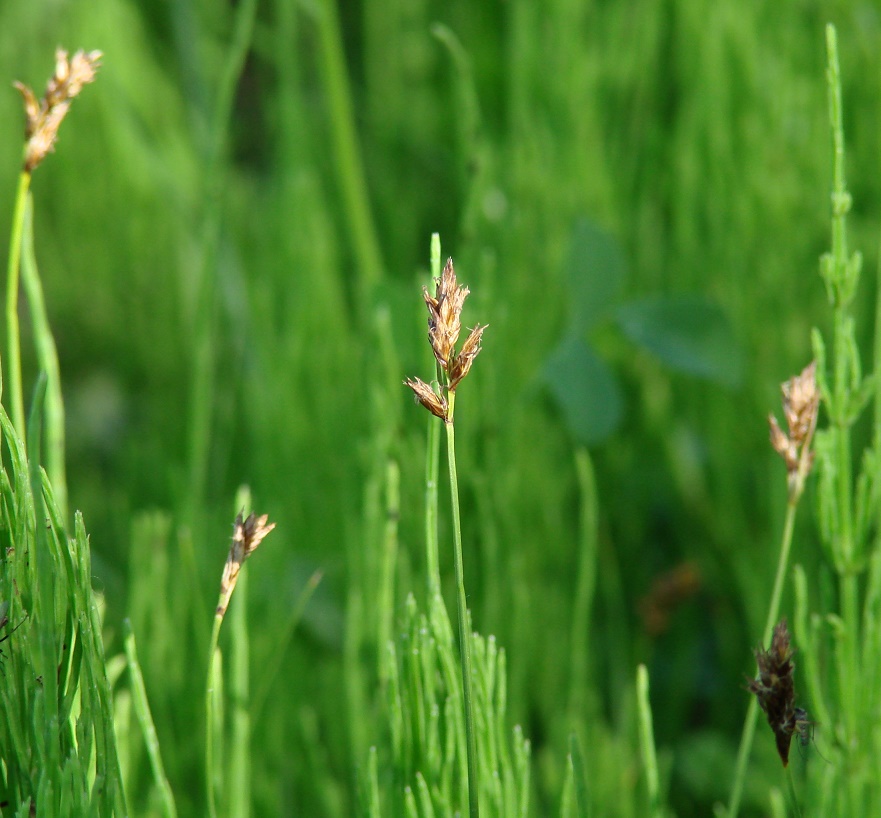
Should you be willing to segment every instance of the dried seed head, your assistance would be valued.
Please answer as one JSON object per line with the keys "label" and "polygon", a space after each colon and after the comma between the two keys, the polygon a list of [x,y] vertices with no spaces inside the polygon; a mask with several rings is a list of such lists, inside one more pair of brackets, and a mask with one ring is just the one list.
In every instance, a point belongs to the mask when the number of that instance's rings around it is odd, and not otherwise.
{"label": "dried seed head", "polygon": [[430,411],[447,422],[451,421],[451,403],[446,394],[455,392],[458,385],[468,373],[481,348],[481,337],[487,325],[477,325],[471,330],[460,351],[454,349],[461,330],[461,313],[465,298],[470,292],[468,288],[457,283],[452,260],[448,259],[440,277],[436,281],[436,290],[433,296],[423,287],[423,295],[429,314],[429,338],[435,358],[445,376],[444,383],[437,391],[418,378],[409,379],[403,382],[412,389],[418,401]]}
{"label": "dried seed head", "polygon": [[813,434],[816,427],[820,397],[816,382],[816,362],[812,362],[800,374],[781,384],[784,415],[786,419],[789,434],[784,433],[774,416],[769,414],[770,440],[773,447],[784,459],[787,469],[790,500],[797,500],[803,489],[805,479],[811,468],[813,461],[813,453],[810,449]]}
{"label": "dried seed head", "polygon": [[220,599],[216,611],[216,615],[222,617],[225,613],[236,584],[241,568],[246,560],[260,544],[263,538],[275,528],[275,523],[268,523],[268,515],[258,516],[252,512],[244,520],[241,513],[237,515],[234,525],[234,531],[229,552],[222,577]]}
{"label": "dried seed head", "polygon": [[814,360],[799,374],[781,385],[781,391],[783,399],[784,412],[789,430],[789,435],[793,442],[799,446],[809,439],[816,425],[820,397],[816,382],[816,364]]}
{"label": "dried seed head", "polygon": [[61,122],[66,114],[71,102],[81,91],[83,86],[93,81],[103,53],[99,51],[86,52],[79,50],[69,61],[67,51],[58,48],[55,55],[56,61],[55,73],[49,81],[43,98],[38,101],[33,91],[20,82],[13,83],[22,95],[26,114],[26,133],[27,143],[24,168],[30,174],[53,148]]}
{"label": "dried seed head", "polygon": [[759,672],[758,679],[747,679],[747,689],[757,696],[758,701],[774,733],[778,752],[784,765],[787,766],[792,735],[800,731],[804,711],[794,707],[795,697],[793,680],[794,664],[791,659],[795,652],[790,645],[790,636],[785,618],[774,629],[771,646],[767,651],[762,648],[754,650]]}
{"label": "dried seed head", "polygon": [[448,406],[448,402],[443,396],[436,393],[432,387],[417,377],[405,380],[404,384],[413,390],[416,400],[435,415],[443,420],[447,420]]}
{"label": "dried seed head", "polygon": [[451,257],[445,265],[440,278],[436,280],[436,294],[432,297],[426,288],[423,288],[423,296],[429,311],[429,338],[437,361],[445,370],[461,329],[460,316],[464,301],[470,291],[467,287],[458,285]]}
{"label": "dried seed head", "polygon": [[478,324],[470,331],[469,335],[458,354],[453,351],[450,356],[448,363],[449,389],[454,392],[458,384],[468,373],[474,360],[481,349],[480,343],[482,335],[487,326]]}

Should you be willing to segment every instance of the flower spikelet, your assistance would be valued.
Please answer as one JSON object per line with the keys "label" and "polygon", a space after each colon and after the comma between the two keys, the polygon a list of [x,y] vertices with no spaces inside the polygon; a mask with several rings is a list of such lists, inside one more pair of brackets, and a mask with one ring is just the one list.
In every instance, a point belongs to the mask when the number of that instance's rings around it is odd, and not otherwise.
{"label": "flower spikelet", "polygon": [[788,435],[783,431],[773,415],[769,415],[770,439],[772,446],[784,460],[787,470],[790,500],[798,499],[804,486],[804,481],[811,468],[813,461],[813,453],[810,449],[813,434],[816,427],[820,397],[816,382],[816,362],[812,362],[800,374],[781,384],[784,415],[788,429]]}
{"label": "flower spikelet", "polygon": [[794,706],[795,696],[793,680],[794,666],[792,659],[795,651],[790,644],[790,635],[787,628],[787,623],[784,618],[774,628],[770,650],[759,648],[754,651],[759,673],[757,679],[747,679],[747,689],[755,695],[774,733],[777,749],[784,766],[788,765],[789,752],[792,736],[801,731],[805,718],[803,710]]}
{"label": "flower spikelet", "polygon": [[253,512],[243,519],[242,513],[238,514],[235,521],[232,541],[222,577],[220,598],[216,611],[216,616],[223,617],[225,613],[239,576],[240,571],[246,559],[255,551],[267,534],[275,528],[275,523],[268,523],[268,515],[258,516]]}
{"label": "flower spikelet", "polygon": [[477,325],[471,330],[459,353],[454,349],[461,331],[461,313],[465,299],[470,292],[467,286],[458,285],[452,259],[448,259],[436,284],[435,295],[430,294],[427,288],[423,288],[423,295],[429,314],[428,325],[429,329],[428,336],[439,370],[444,376],[444,383],[435,390],[419,378],[409,379],[403,382],[412,389],[418,402],[447,422],[451,421],[452,400],[447,399],[448,393],[454,393],[459,383],[468,373],[481,348],[481,337],[487,325]]}
{"label": "flower spikelet", "polygon": [[94,81],[103,54],[99,51],[86,52],[79,50],[69,60],[67,51],[58,48],[55,57],[56,61],[55,72],[49,81],[43,98],[38,101],[31,88],[19,82],[13,83],[23,97],[26,117],[26,132],[27,144],[25,154],[24,170],[30,174],[53,148],[60,125],[68,110],[71,102],[81,91],[83,86]]}
{"label": "flower spikelet", "polygon": [[446,419],[448,408],[447,400],[443,396],[438,394],[431,386],[420,379],[416,377],[411,379],[407,379],[404,383],[413,390],[416,400],[436,416],[442,419]]}

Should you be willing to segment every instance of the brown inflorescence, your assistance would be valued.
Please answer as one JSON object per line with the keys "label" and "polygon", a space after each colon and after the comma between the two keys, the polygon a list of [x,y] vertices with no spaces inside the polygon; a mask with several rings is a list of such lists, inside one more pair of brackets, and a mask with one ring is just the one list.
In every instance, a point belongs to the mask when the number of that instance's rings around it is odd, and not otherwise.
{"label": "brown inflorescence", "polygon": [[39,101],[30,87],[18,82],[13,83],[23,97],[26,116],[26,131],[27,145],[25,155],[24,170],[30,174],[53,148],[60,125],[68,110],[71,102],[81,91],[83,86],[94,81],[103,54],[99,51],[86,52],[79,50],[69,60],[67,51],[58,48],[55,55],[56,61],[55,72],[48,82],[44,96]]}
{"label": "brown inflorescence", "polygon": [[788,765],[791,741],[794,734],[802,735],[807,725],[805,710],[795,707],[795,695],[793,679],[794,667],[792,660],[795,650],[791,647],[786,618],[775,626],[770,649],[756,648],[755,653],[759,673],[757,679],[747,679],[747,689],[755,695],[774,733],[777,749],[784,766]]}
{"label": "brown inflorescence", "polygon": [[784,413],[788,429],[788,435],[783,431],[773,415],[769,415],[770,439],[772,446],[784,460],[787,470],[790,498],[797,499],[803,488],[804,479],[812,466],[813,453],[810,449],[811,441],[816,427],[820,396],[816,382],[816,362],[812,362],[798,375],[781,384],[781,389]]}
{"label": "brown inflorescence", "polygon": [[233,537],[222,577],[220,599],[216,611],[216,616],[223,617],[225,613],[239,576],[240,571],[245,561],[258,547],[265,536],[275,528],[275,523],[268,523],[268,515],[257,516],[253,511],[244,520],[241,512],[237,515],[234,525]]}
{"label": "brown inflorescence", "polygon": [[436,281],[436,290],[433,296],[423,287],[423,295],[429,314],[429,338],[435,358],[444,377],[444,383],[435,388],[418,378],[407,379],[404,383],[412,389],[418,402],[438,417],[448,422],[451,420],[451,402],[447,398],[448,393],[454,393],[458,385],[468,373],[481,348],[481,339],[486,326],[476,325],[469,333],[459,352],[454,349],[461,330],[461,313],[465,299],[470,291],[466,286],[460,286],[457,282],[452,259],[448,259],[440,277]]}

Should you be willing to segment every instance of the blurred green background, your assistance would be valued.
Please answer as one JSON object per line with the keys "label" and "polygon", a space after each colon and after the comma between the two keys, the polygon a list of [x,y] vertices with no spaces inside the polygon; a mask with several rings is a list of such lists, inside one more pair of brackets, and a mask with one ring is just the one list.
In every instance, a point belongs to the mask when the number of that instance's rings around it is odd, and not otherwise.
{"label": "blurred green background", "polygon": [[[103,50],[103,67],[64,122],[57,151],[37,171],[33,182],[37,254],[60,354],[68,419],[70,506],[83,511],[93,541],[95,585],[106,592],[108,650],[118,652],[119,622],[132,616],[170,779],[183,814],[200,814],[198,729],[208,629],[240,483],[279,527],[250,565],[253,664],[258,675],[307,578],[318,568],[325,575],[255,730],[254,801],[258,814],[351,815],[355,770],[379,730],[376,704],[356,713],[344,651],[352,593],[369,587],[377,485],[389,457],[402,467],[402,498],[396,598],[423,593],[422,504],[426,418],[400,382],[409,375],[432,376],[420,286],[427,283],[429,237],[435,230],[471,292],[463,322],[488,324],[483,352],[459,394],[457,418],[468,591],[476,628],[508,648],[510,716],[533,741],[537,814],[551,814],[563,777],[579,510],[574,451],[587,445],[597,470],[601,541],[586,682],[611,735],[627,724],[635,663],[649,666],[657,743],[669,765],[671,802],[682,815],[701,814],[725,795],[747,698],[741,687],[766,611],[785,504],[785,475],[767,443],[766,414],[779,408],[779,385],[811,360],[809,330],[830,320],[817,260],[829,244],[830,145],[825,77],[824,25],[838,25],[853,208],[850,238],[866,257],[859,307],[866,329],[874,310],[881,166],[881,11],[871,2],[485,2],[266,0],[257,4],[253,29],[235,27],[248,2],[7,0],[0,7],[0,192],[0,224],[9,225],[24,126],[14,78],[43,91],[56,46]],[[809,502],[802,513],[793,556],[823,581]],[[146,764],[133,760],[133,804],[146,811]],[[664,577],[691,577],[670,600],[662,595]],[[37,375],[25,340],[27,389]]]}

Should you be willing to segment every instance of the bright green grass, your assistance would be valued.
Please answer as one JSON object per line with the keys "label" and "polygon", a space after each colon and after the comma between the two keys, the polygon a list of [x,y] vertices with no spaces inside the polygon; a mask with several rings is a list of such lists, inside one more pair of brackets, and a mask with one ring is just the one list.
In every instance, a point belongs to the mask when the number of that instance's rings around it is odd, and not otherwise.
{"label": "bright green grass", "polygon": [[[505,778],[484,812],[503,815],[528,791],[529,815],[646,815],[650,798],[679,816],[704,815],[727,800],[748,697],[741,685],[764,627],[786,507],[785,476],[768,444],[764,416],[779,409],[777,386],[811,359],[811,327],[820,327],[832,374],[837,325],[816,262],[830,246],[831,143],[825,79],[824,18],[812,6],[757,3],[590,4],[366,2],[329,17],[324,3],[141,3],[101,0],[92,4],[8,3],[0,6],[0,79],[43,87],[56,45],[103,49],[105,67],[72,107],[57,149],[33,180],[36,260],[58,349],[67,421],[68,514],[48,535],[30,521],[25,537],[50,537],[58,560],[77,508],[91,532],[92,565],[59,573],[55,636],[99,624],[87,582],[106,600],[102,631],[111,666],[121,774],[132,815],[163,814],[163,788],[137,719],[135,677],[121,670],[129,618],[165,772],[179,815],[204,815],[204,699],[211,617],[232,520],[231,499],[242,482],[278,527],[248,567],[247,624],[251,694],[265,703],[251,714],[249,755],[251,813],[258,815],[430,815],[425,801],[459,790],[419,714],[446,719],[451,685],[441,614],[428,593],[424,539],[426,420],[400,381],[431,366],[419,287],[428,280],[428,236],[438,230],[470,295],[464,323],[489,323],[480,358],[459,399],[457,445],[467,588],[483,671],[507,682],[487,714]],[[877,498],[871,478],[859,515],[843,496],[819,518],[816,476],[801,502],[782,608],[793,626],[800,702],[816,721],[815,744],[791,759],[805,814],[867,815],[878,805],[877,719],[867,695],[877,674]],[[848,248],[864,252],[863,278],[851,306],[864,369],[871,372],[878,213],[879,24],[863,4],[836,8],[847,153]],[[620,307],[643,319],[646,298],[698,296],[724,311],[743,363],[737,383],[718,356],[701,379],[636,345],[613,318]],[[623,417],[616,433],[585,448],[547,391],[544,364],[574,337],[618,379]],[[686,560],[698,565],[702,588],[674,611],[664,634],[648,634],[637,611],[655,577]],[[52,619],[33,614],[3,646],[6,677],[27,694],[48,664]],[[759,721],[741,814],[767,814],[786,789],[767,725]],[[20,102],[12,89],[0,97],[0,225],[11,224],[21,131]],[[604,230],[623,262],[622,282],[586,283],[598,244],[579,252],[577,223],[584,218]],[[440,566],[447,609],[454,610],[446,478],[439,485]],[[847,513],[866,537],[853,552],[855,576],[834,569],[838,528]],[[21,312],[26,404],[36,380],[39,351],[26,309]],[[853,474],[861,470],[876,403],[849,432]],[[105,702],[83,686],[84,729],[106,737]],[[647,746],[636,676],[647,667],[655,753]],[[324,572],[290,644],[285,633],[315,570]],[[29,471],[3,450],[9,491],[22,498]],[[101,677],[100,644],[85,641],[74,666]],[[92,763],[65,738],[72,782]],[[33,512],[4,510],[7,539]],[[220,636],[227,674],[234,657],[232,623]],[[437,652],[417,665],[405,649],[420,640]],[[17,719],[39,732],[32,710],[18,708]],[[7,559],[0,603],[12,597]],[[838,464],[833,431],[823,462]],[[230,730],[239,701],[225,709]]]}

